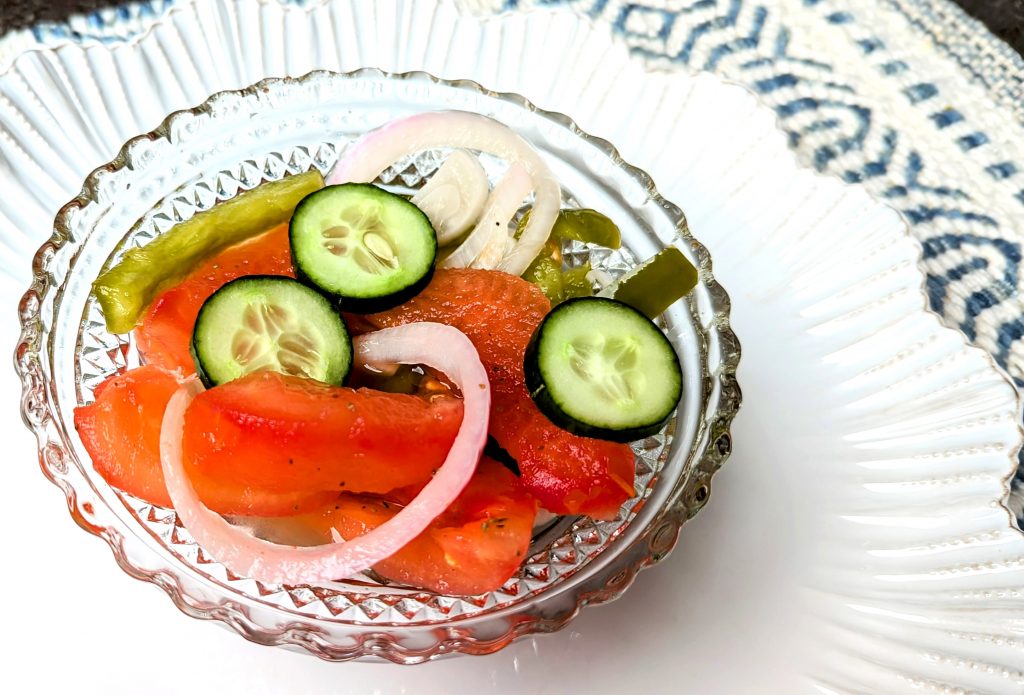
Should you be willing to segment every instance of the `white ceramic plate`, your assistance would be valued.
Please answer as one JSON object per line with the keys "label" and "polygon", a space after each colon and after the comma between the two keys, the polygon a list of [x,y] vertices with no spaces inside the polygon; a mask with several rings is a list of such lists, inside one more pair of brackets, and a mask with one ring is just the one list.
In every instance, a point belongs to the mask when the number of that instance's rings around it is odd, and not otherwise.
{"label": "white ceramic plate", "polygon": [[[25,279],[28,250],[46,238],[55,207],[74,194],[90,167],[107,160],[125,138],[150,129],[169,111],[199,103],[212,91],[243,86],[265,76],[299,75],[315,67],[345,71],[369,64],[391,71],[418,69],[524,94],[543,108],[565,112],[650,173],[665,196],[683,206],[695,235],[712,250],[716,274],[733,297],[733,325],[745,348],[739,374],[745,397],[734,427],[735,453],[718,477],[709,507],[684,530],[676,553],[619,602],[581,616],[571,632],[515,645],[493,657],[432,664],[415,673],[348,664],[341,675],[355,691],[390,691],[414,681],[417,693],[448,692],[454,679],[477,692],[549,692],[559,674],[591,692],[630,692],[641,682],[653,692],[674,691],[686,683],[696,692],[911,692],[1020,692],[1024,684],[1024,540],[1001,503],[1017,459],[1020,407],[1014,390],[988,358],[926,311],[916,247],[896,214],[857,189],[798,169],[768,111],[744,90],[709,76],[646,71],[606,32],[569,13],[533,13],[480,22],[429,0],[388,0],[371,4],[350,0],[283,9],[275,2],[181,3],[143,39],[129,44],[64,47],[23,56],[0,81],[0,170],[6,189],[0,203],[3,267]],[[56,504],[31,514],[59,514]]]}

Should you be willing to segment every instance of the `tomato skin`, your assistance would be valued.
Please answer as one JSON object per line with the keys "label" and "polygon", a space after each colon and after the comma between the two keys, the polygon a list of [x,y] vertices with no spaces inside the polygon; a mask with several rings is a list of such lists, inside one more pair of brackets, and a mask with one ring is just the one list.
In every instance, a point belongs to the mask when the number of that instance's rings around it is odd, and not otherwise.
{"label": "tomato skin", "polygon": [[614,518],[623,502],[634,495],[635,459],[630,446],[574,435],[554,425],[539,411],[526,391],[523,358],[530,337],[550,309],[550,303],[537,286],[520,278],[497,271],[462,269],[439,269],[423,292],[404,304],[389,311],[349,320],[349,326],[364,330],[420,321],[436,321],[453,326],[464,332],[475,345],[488,374],[492,388],[492,407],[489,430],[497,442],[517,460],[525,485],[546,509],[558,514],[584,514],[601,519]]}
{"label": "tomato skin", "polygon": [[[443,594],[476,595],[499,589],[518,569],[525,558],[530,545],[537,504],[513,473],[492,460],[483,457],[473,478],[453,504],[420,535],[392,556],[374,566],[376,572],[389,580]],[[305,537],[313,542],[328,543],[332,541],[332,527],[346,540],[358,537],[389,520],[416,495],[413,487],[383,496],[341,494],[322,511],[293,517],[288,523],[296,523],[308,529]]]}
{"label": "tomato skin", "polygon": [[294,277],[288,237],[288,225],[284,224],[248,241],[229,247],[197,268],[182,282],[159,295],[147,309],[134,333],[138,348],[145,362],[172,370],[178,369],[187,375],[196,370],[189,349],[195,322],[203,302],[218,289],[229,281],[245,275],[280,275]]}
{"label": "tomato skin", "polygon": [[[74,423],[95,468],[109,484],[155,505],[170,507],[171,501],[165,487],[159,452],[159,434],[164,410],[179,384],[177,374],[153,365],[147,365],[110,377],[94,390],[94,403],[74,409]],[[246,486],[241,489],[227,488],[203,477],[194,477],[192,482],[204,504],[218,513],[278,516],[318,508],[334,495],[328,492],[272,493]]]}
{"label": "tomato skin", "polygon": [[183,442],[184,461],[190,477],[211,479],[226,489],[250,486],[267,492],[310,493],[327,490],[380,493],[427,481],[444,461],[462,421],[462,401],[448,395],[425,399],[417,396],[329,386],[316,381],[270,372],[258,372],[210,389],[197,396],[186,413]]}

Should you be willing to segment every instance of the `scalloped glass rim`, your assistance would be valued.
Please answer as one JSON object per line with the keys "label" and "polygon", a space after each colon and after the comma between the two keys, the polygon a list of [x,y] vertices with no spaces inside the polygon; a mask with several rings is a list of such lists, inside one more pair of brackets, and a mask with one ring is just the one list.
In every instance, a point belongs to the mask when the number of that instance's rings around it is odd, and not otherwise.
{"label": "scalloped glass rim", "polygon": [[[418,662],[450,652],[489,653],[525,634],[554,631],[569,621],[583,605],[611,600],[627,588],[638,571],[664,557],[674,545],[681,524],[707,503],[711,477],[730,452],[728,429],[741,398],[734,378],[740,348],[728,325],[728,297],[712,277],[709,253],[689,234],[682,212],[659,196],[647,174],[623,162],[611,144],[583,133],[567,116],[541,110],[519,95],[493,93],[470,81],[444,81],[422,72],[395,74],[366,69],[344,74],[317,71],[299,79],[266,79],[246,89],[216,94],[200,107],[171,114],[154,132],[130,140],[111,163],[95,170],[86,181],[81,195],[59,211],[53,236],[35,255],[33,284],[20,305],[23,332],[16,359],[23,386],[23,416],[38,437],[44,473],[66,492],[70,510],[80,525],[109,542],[119,563],[128,574],[160,585],[186,614],[222,620],[248,638],[263,644],[295,644],[323,658],[341,660],[371,655],[402,663]],[[264,600],[267,588],[251,583],[251,593],[229,592],[162,548],[147,547],[145,535],[119,515],[112,491],[81,462],[60,406],[70,400],[54,380],[61,370],[58,359],[69,346],[59,316],[82,279],[72,272],[78,264],[105,260],[110,251],[91,251],[92,231],[100,222],[120,230],[172,224],[182,211],[165,214],[145,201],[155,188],[169,211],[187,187],[197,191],[195,175],[164,182],[162,172],[210,173],[207,157],[217,158],[218,148],[203,140],[204,123],[249,109],[254,113],[281,120],[280,107],[310,99],[330,99],[332,88],[365,84],[377,90],[399,84],[410,88],[405,97],[439,90],[465,104],[444,101],[434,107],[460,108],[479,102],[523,118],[515,127],[535,129],[527,137],[547,134],[542,151],[572,157],[578,147],[601,165],[600,173],[642,196],[631,203],[660,218],[663,243],[676,243],[701,270],[701,281],[690,302],[678,304],[667,318],[670,326],[691,326],[699,354],[700,411],[689,432],[684,432],[682,411],[670,460],[686,453],[678,478],[658,481],[657,506],[637,505],[638,523],[626,523],[608,536],[608,547],[563,579],[524,594],[522,600],[484,602],[478,612],[448,620],[445,602],[434,620],[375,622],[373,616],[357,621],[318,617]],[[134,183],[134,193],[120,216],[140,224],[121,226],[110,219],[110,196]],[[259,183],[271,166],[266,159],[255,182],[242,165],[235,177],[242,187]],[[214,198],[195,197],[196,210],[234,192],[217,184]],[[309,162],[294,166],[327,168],[334,162],[313,152]],[[119,343],[105,348],[108,355],[129,358],[130,351]],[[405,595],[379,612],[393,616],[397,604],[424,594]],[[176,149],[177,158],[160,155],[160,147]],[[328,116],[313,126],[328,130]],[[626,233],[626,245],[642,240]],[[572,192],[583,200],[593,190]],[[135,178],[121,188],[119,176]],[[686,452],[680,452],[680,441],[691,443]],[[247,149],[234,157],[250,157]],[[196,564],[208,564],[197,554]]]}

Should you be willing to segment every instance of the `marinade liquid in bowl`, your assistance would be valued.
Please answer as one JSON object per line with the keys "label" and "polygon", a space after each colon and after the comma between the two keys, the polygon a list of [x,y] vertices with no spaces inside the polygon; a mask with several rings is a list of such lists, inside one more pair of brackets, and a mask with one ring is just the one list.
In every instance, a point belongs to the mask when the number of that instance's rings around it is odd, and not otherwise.
{"label": "marinade liquid in bowl", "polygon": [[[299,79],[267,80],[242,91],[217,94],[197,109],[172,114],[155,132],[129,141],[115,160],[91,174],[81,195],[58,213],[53,236],[36,257],[34,284],[20,305],[23,330],[16,361],[24,384],[24,415],[39,438],[44,472],[66,492],[75,520],[110,543],[119,564],[132,576],[157,584],[190,616],[219,619],[256,643],[297,646],[325,659],[381,658],[400,663],[416,663],[450,653],[489,654],[525,634],[555,631],[566,624],[583,605],[611,600],[627,588],[640,569],[658,561],[673,548],[681,525],[709,500],[711,477],[732,449],[728,428],[741,400],[735,378],[740,348],[728,325],[729,298],[712,277],[709,254],[691,235],[680,210],[660,197],[646,174],[623,162],[610,144],[582,133],[568,117],[539,110],[520,96],[490,92],[473,83],[443,81],[423,73],[392,74],[365,70],[347,74],[316,72]],[[611,521],[564,517],[539,530],[519,571],[500,590],[474,597],[438,595],[381,581],[373,574],[317,585],[270,585],[234,575],[197,545],[171,509],[153,506],[110,487],[94,470],[72,423],[73,408],[91,401],[93,389],[111,374],[140,364],[131,336],[108,333],[97,301],[90,295],[91,283],[129,248],[140,246],[176,224],[260,184],[315,169],[328,173],[347,144],[378,126],[415,113],[452,109],[483,114],[509,126],[536,147],[562,187],[563,207],[595,208],[614,220],[622,232],[622,248],[615,251],[569,241],[562,250],[570,266],[586,262],[613,277],[673,244],[700,270],[698,286],[682,301],[674,303],[659,321],[681,360],[684,394],[675,416],[660,433],[634,443],[636,493]],[[395,190],[415,191],[438,167],[447,152],[425,151],[386,170],[375,183]],[[504,173],[502,160],[480,156],[491,183]]]}

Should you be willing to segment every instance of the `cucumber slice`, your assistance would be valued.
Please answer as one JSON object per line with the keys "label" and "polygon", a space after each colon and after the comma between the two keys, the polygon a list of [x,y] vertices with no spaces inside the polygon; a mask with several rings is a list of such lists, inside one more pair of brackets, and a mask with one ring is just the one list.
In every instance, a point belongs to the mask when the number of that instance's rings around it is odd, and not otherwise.
{"label": "cucumber slice", "polygon": [[269,370],[313,379],[333,385],[341,385],[350,371],[352,360],[351,340],[344,323],[327,298],[296,280],[278,276],[246,276],[229,282],[208,298],[201,308],[194,328],[191,348],[198,375],[209,388],[256,371]]}
{"label": "cucumber slice", "polygon": [[432,274],[437,248],[436,234],[427,216],[409,201],[374,185],[349,183],[324,188],[308,196],[297,207],[290,223],[290,237],[292,253],[299,278],[328,295],[341,299],[345,310],[360,313],[379,311],[396,306],[419,292],[429,281]]}
{"label": "cucumber slice", "polygon": [[535,332],[525,353],[524,364],[527,388],[538,407],[553,423],[575,434],[620,442],[629,442],[657,433],[669,419],[681,398],[682,376],[678,356],[666,336],[650,319],[626,304],[608,298],[589,297],[568,300],[551,311]]}
{"label": "cucumber slice", "polygon": [[93,285],[93,291],[101,306],[107,329],[112,333],[126,333],[133,329],[141,315],[159,293],[183,280],[198,264],[228,247],[262,233],[290,218],[297,204],[311,192],[323,187],[323,178],[317,170],[308,172],[258,186],[178,224],[143,247],[128,250],[118,264],[100,275]]}

